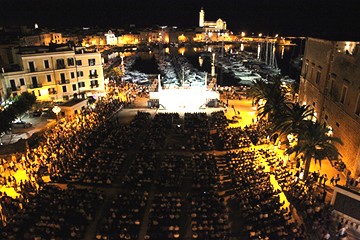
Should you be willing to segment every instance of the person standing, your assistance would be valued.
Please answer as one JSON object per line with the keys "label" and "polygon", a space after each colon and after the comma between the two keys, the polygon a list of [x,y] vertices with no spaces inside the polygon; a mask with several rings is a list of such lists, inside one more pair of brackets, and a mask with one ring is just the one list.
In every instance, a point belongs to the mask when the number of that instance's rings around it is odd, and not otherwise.
{"label": "person standing", "polygon": [[328,180],[327,174],[324,174],[323,183],[323,187],[325,188],[327,180]]}
{"label": "person standing", "polygon": [[360,182],[360,175],[359,175],[355,182],[355,187],[359,187],[358,186]]}
{"label": "person standing", "polygon": [[335,185],[337,185],[340,180],[340,177],[338,173],[337,176],[335,178]]}
{"label": "person standing", "polygon": [[330,180],[330,184],[334,186],[335,179],[334,175]]}

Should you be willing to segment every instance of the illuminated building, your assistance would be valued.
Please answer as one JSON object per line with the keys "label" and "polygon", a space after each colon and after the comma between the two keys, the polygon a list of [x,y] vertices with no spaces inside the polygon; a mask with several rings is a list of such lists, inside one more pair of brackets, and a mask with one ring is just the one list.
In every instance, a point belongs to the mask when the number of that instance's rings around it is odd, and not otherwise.
{"label": "illuminated building", "polygon": [[129,34],[124,34],[118,37],[118,45],[128,45],[139,44],[140,42],[140,34],[128,33]]}
{"label": "illuminated building", "polygon": [[203,28],[205,31],[206,32],[220,32],[221,30],[225,30],[227,29],[227,25],[226,22],[219,18],[217,21],[205,21],[205,13],[203,9],[201,9],[199,13],[199,27]]}
{"label": "illuminated building", "polygon": [[300,81],[299,98],[301,103],[313,106],[316,115],[319,121],[331,127],[334,136],[340,137],[344,144],[343,146],[337,146],[347,167],[351,172],[353,176],[360,173],[360,55],[359,42],[330,41],[312,38],[308,38],[306,45]]}
{"label": "illuminated building", "polygon": [[98,46],[105,45],[106,43],[106,38],[105,36],[93,35],[89,35],[84,38],[83,37],[82,46],[86,47],[93,46]]}
{"label": "illuminated building", "polygon": [[65,49],[57,49],[57,51],[50,51],[47,47],[35,48],[20,48],[18,53],[15,54],[17,59],[18,68],[4,68],[0,74],[0,78],[2,87],[1,100],[18,95],[26,91],[32,93],[36,96],[38,101],[65,101],[77,96],[85,98],[87,94],[96,95],[100,95],[104,93],[104,80],[101,56],[100,53],[95,51],[89,52],[84,49],[75,52],[66,47]]}
{"label": "illuminated building", "polygon": [[20,46],[47,46],[51,43],[60,44],[66,43],[66,42],[62,37],[62,33],[48,32],[46,33],[33,34],[31,35],[25,36],[20,39]]}
{"label": "illuminated building", "polygon": [[106,40],[106,44],[109,45],[117,45],[117,38],[114,33],[110,30],[105,34]]}

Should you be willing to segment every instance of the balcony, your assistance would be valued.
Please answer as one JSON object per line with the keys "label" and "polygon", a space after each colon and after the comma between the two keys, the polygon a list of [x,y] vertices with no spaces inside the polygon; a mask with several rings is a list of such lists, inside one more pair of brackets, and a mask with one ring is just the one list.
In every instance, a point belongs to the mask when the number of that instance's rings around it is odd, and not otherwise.
{"label": "balcony", "polygon": [[63,64],[57,63],[56,66],[57,69],[65,69],[66,68],[65,64]]}
{"label": "balcony", "polygon": [[89,77],[90,79],[97,78],[98,78],[98,74],[90,74]]}
{"label": "balcony", "polygon": [[31,88],[29,89],[40,88],[42,87],[42,84],[40,83],[36,83],[38,84],[32,84],[27,87]]}
{"label": "balcony", "polygon": [[99,84],[91,84],[90,87],[93,88],[98,88],[99,86]]}
{"label": "balcony", "polygon": [[55,91],[49,91],[49,93],[48,91],[49,95],[54,95],[58,93]]}
{"label": "balcony", "polygon": [[37,72],[39,70],[36,68],[30,68],[29,67],[28,72]]}
{"label": "balcony", "polygon": [[68,84],[70,83],[70,80],[66,79],[67,80],[63,80],[56,82],[59,84],[57,85]]}
{"label": "balcony", "polygon": [[16,91],[20,91],[20,86],[14,86],[9,88],[8,89],[8,90],[13,92]]}

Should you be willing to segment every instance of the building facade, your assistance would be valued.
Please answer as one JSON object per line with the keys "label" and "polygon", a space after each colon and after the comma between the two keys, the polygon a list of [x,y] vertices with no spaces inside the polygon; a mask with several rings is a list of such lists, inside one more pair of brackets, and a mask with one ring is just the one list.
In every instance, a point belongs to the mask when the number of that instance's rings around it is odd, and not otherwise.
{"label": "building facade", "polygon": [[357,176],[360,172],[360,46],[358,42],[353,42],[331,41],[312,38],[308,38],[306,44],[302,69],[300,79],[299,98],[301,103],[313,106],[317,119],[321,122],[331,127],[334,136],[340,137],[344,144],[343,146],[339,145],[337,147],[342,155],[342,159],[353,176]]}
{"label": "building facade", "polygon": [[20,39],[20,46],[47,46],[51,44],[49,43],[59,44],[63,44],[67,42],[62,38],[62,33],[50,32],[46,32],[44,33],[40,33],[38,34],[25,36]]}
{"label": "building facade", "polygon": [[25,51],[21,50],[17,55],[17,61],[21,70],[13,71],[5,71],[0,74],[1,87],[2,91],[1,94],[2,102],[8,98],[14,97],[26,91],[32,93],[36,96],[38,101],[66,101],[75,97],[79,97],[84,98],[88,95],[104,95],[104,79],[101,56],[99,52],[94,51],[88,52],[84,50],[75,51],[67,49],[55,51],[47,51],[43,48],[36,51],[30,50]]}
{"label": "building facade", "polygon": [[219,18],[217,21],[205,21],[205,13],[203,9],[201,9],[199,13],[199,27],[204,29],[203,30],[206,32],[218,32],[223,31],[227,29],[227,26],[226,21],[223,20]]}

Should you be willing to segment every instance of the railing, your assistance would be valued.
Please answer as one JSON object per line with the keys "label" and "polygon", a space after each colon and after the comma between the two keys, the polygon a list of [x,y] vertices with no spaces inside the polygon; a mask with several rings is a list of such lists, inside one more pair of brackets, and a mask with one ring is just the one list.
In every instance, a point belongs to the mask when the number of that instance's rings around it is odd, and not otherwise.
{"label": "railing", "polygon": [[12,87],[8,88],[8,90],[15,91],[19,91],[20,90],[20,86],[15,86],[17,87]]}
{"label": "railing", "polygon": [[98,78],[98,74],[90,74],[89,77],[90,79],[94,78]]}
{"label": "railing", "polygon": [[38,71],[37,68],[30,68],[29,67],[28,72],[37,72]]}
{"label": "railing", "polygon": [[66,68],[65,64],[59,64],[57,63],[56,65],[57,69],[65,69]]}
{"label": "railing", "polygon": [[67,80],[63,80],[56,82],[60,85],[62,84],[66,84],[70,83],[70,80],[66,79]]}
{"label": "railing", "polygon": [[40,83],[36,83],[38,84],[32,84],[27,87],[31,88],[29,89],[40,88],[42,87],[42,84]]}
{"label": "railing", "polygon": [[91,84],[90,86],[91,88],[95,88],[99,87],[99,84]]}
{"label": "railing", "polygon": [[55,91],[49,91],[49,95],[53,95],[58,93]]}

